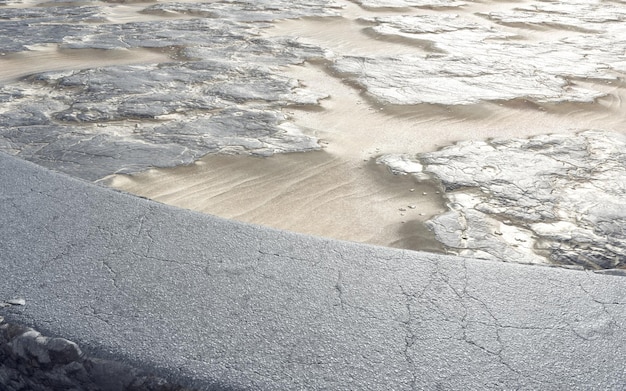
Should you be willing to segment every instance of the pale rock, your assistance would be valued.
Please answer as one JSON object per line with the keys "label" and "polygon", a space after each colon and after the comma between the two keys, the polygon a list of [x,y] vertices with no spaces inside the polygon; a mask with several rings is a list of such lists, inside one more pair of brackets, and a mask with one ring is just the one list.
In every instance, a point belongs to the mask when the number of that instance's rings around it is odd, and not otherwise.
{"label": "pale rock", "polygon": [[406,7],[429,8],[451,8],[464,6],[468,2],[452,0],[356,0],[355,2],[367,8],[402,8]]}
{"label": "pale rock", "polygon": [[550,263],[580,266],[587,268],[618,268],[626,265],[626,154],[626,135],[606,131],[592,130],[575,134],[559,134],[538,136],[533,138],[462,142],[435,152],[419,154],[413,160],[424,167],[418,177],[428,174],[445,188],[449,209],[446,213],[433,217],[428,223],[437,238],[451,251],[462,255],[528,263]]}
{"label": "pale rock", "polygon": [[401,37],[422,47],[428,54],[405,54],[389,57],[347,56],[337,59],[333,68],[344,77],[352,79],[377,100],[385,104],[408,105],[425,103],[447,105],[464,105],[487,101],[526,99],[538,102],[592,102],[605,93],[573,85],[570,80],[578,78],[591,78],[609,81],[616,80],[615,72],[626,69],[626,41],[619,23],[607,27],[608,33],[580,35],[541,42],[527,42],[487,24],[481,24],[453,14],[391,16],[365,19],[374,26],[368,27],[382,37]]}

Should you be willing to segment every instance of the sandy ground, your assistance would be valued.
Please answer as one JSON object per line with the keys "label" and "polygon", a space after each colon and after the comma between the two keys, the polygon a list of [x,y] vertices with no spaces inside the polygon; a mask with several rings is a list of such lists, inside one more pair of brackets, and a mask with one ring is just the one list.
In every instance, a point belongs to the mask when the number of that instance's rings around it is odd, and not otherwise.
{"label": "sandy ground", "polygon": [[[286,113],[321,140],[324,152],[258,158],[229,156],[208,156],[190,167],[151,170],[138,175],[107,178],[104,184],[167,203],[239,220],[311,234],[389,246],[436,251],[441,249],[422,223],[445,208],[443,199],[433,184],[417,184],[412,178],[395,176],[374,163],[377,156],[388,153],[415,153],[434,150],[460,140],[527,136],[592,128],[619,129],[624,120],[622,109],[623,88],[610,84],[599,86],[610,95],[594,104],[539,105],[524,101],[453,107],[426,105],[407,107],[382,106],[368,99],[359,88],[347,84],[329,70],[324,62],[289,67],[283,71],[309,88],[329,95],[320,108],[287,108]],[[421,48],[402,40],[380,40],[368,33],[361,17],[414,13],[437,13],[433,10],[367,11],[347,1],[343,17],[286,21],[279,23],[267,33],[274,36],[293,36],[329,49],[338,54],[399,54],[420,52]],[[479,11],[493,10],[512,5],[490,2],[461,10],[466,16]],[[524,30],[531,41],[550,33]]]}
{"label": "sandy ground", "polygon": [[[594,81],[576,82],[582,85],[592,83],[610,95],[593,104],[565,104],[539,105],[523,101],[454,107],[430,105],[402,107],[380,105],[368,99],[359,88],[349,85],[330,71],[327,62],[318,62],[285,68],[284,72],[309,88],[329,95],[318,108],[292,107],[284,110],[295,122],[320,139],[323,150],[319,152],[278,155],[268,158],[240,156],[208,156],[189,166],[170,169],[154,169],[136,175],[117,175],[101,179],[103,184],[162,202],[238,220],[311,234],[395,247],[441,251],[440,247],[424,227],[422,222],[445,209],[444,201],[435,184],[419,183],[407,176],[395,176],[374,162],[376,157],[388,153],[416,153],[434,150],[460,140],[528,136],[540,134],[570,132],[591,128],[620,130],[626,115],[622,109],[624,90],[621,85],[607,84],[598,86]],[[367,25],[358,18],[398,14],[435,13],[440,11],[411,9],[368,11],[348,1],[341,1],[345,6],[343,17],[286,21],[265,32],[271,36],[291,36],[325,47],[338,54],[400,54],[421,52],[420,47],[400,39],[382,39],[368,32]],[[105,65],[166,61],[167,53],[147,50],[101,51],[65,51],[44,47],[34,51],[0,57],[0,80],[8,80],[38,71],[82,68]],[[126,22],[158,17],[138,14],[136,5],[118,5],[110,14],[111,21]],[[485,2],[465,7],[457,12],[476,18],[472,13],[511,7],[513,3]],[[561,31],[525,30],[527,40],[536,40],[548,34],[566,34]],[[502,27],[514,33],[518,29]]]}
{"label": "sandy ground", "polygon": [[[571,104],[540,107],[527,102],[511,102],[504,105],[489,103],[467,107],[442,107],[430,105],[419,107],[380,107],[371,102],[357,89],[345,84],[326,70],[324,64],[305,64],[284,70],[308,87],[331,95],[322,104],[322,108],[288,108],[287,114],[321,140],[323,151],[314,153],[300,153],[261,158],[241,156],[207,156],[191,166],[168,169],[154,169],[137,175],[117,175],[101,181],[109,186],[170,204],[242,221],[310,234],[381,245],[420,250],[440,251],[441,247],[423,225],[426,220],[445,209],[444,201],[435,184],[421,184],[409,177],[396,176],[375,163],[376,157],[388,153],[414,153],[434,150],[460,140],[525,136],[596,127],[601,125],[605,128],[617,127],[624,117],[618,114],[622,102],[618,95],[597,105]],[[617,91],[618,87],[606,86],[607,91]]]}
{"label": "sandy ground", "polygon": [[70,49],[62,50],[53,45],[35,48],[32,51],[8,54],[0,57],[0,82],[9,81],[38,72],[67,70],[72,69],[82,69],[103,66],[123,64],[141,64],[170,61],[168,53],[161,50],[147,49],[124,49],[116,50]]}
{"label": "sandy ground", "polygon": [[324,152],[282,154],[267,158],[209,155],[191,166],[168,169],[155,169],[135,176],[116,176],[107,182],[110,186],[145,195],[162,202],[247,222],[267,225],[283,229],[348,240],[416,249],[441,250],[430,233],[415,223],[444,210],[437,187],[429,184],[418,184],[411,176],[394,176],[372,161],[358,163]]}

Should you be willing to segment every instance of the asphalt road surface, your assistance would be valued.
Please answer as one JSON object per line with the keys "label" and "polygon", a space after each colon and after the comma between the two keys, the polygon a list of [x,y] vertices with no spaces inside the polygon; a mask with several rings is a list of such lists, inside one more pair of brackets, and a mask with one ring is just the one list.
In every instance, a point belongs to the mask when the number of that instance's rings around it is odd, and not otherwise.
{"label": "asphalt road surface", "polygon": [[73,179],[1,153],[0,200],[0,301],[23,298],[27,304],[0,309],[0,314],[9,321],[32,326],[48,334],[76,341],[88,354],[128,362],[185,385],[206,389],[286,390],[305,389],[350,390],[473,389],[621,389],[626,382],[622,359],[626,350],[626,279],[622,276],[583,271],[467,259],[326,240],[242,224],[167,206]]}

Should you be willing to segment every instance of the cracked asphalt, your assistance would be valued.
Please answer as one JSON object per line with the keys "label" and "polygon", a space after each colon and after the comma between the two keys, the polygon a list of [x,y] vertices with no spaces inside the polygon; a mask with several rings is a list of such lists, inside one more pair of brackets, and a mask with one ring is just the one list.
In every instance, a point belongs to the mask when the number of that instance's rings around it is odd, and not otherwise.
{"label": "cracked asphalt", "polygon": [[626,350],[626,280],[623,276],[573,270],[477,260],[369,246],[304,236],[220,219],[130,196],[66,176],[0,153],[0,276],[0,302],[24,297],[25,305],[0,308],[0,315],[11,321],[34,327],[43,332],[75,341],[89,354],[134,364],[177,382],[200,389],[265,390],[559,389],[623,389],[626,379],[622,361]]}

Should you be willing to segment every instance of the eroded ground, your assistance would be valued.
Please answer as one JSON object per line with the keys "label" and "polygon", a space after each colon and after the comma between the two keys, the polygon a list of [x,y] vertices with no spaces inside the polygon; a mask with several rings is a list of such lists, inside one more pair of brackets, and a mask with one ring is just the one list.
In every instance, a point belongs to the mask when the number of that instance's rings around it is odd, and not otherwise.
{"label": "eroded ground", "polygon": [[624,186],[623,75],[626,70],[626,5],[620,1],[469,1],[419,0],[278,2],[274,1],[190,1],[170,3],[36,2],[0,0],[0,81],[0,149],[60,171],[170,203],[244,221],[347,240],[521,262],[578,265],[590,268],[617,268],[624,266]]}

